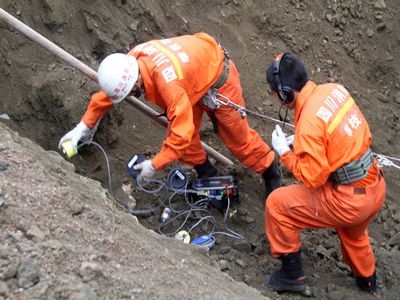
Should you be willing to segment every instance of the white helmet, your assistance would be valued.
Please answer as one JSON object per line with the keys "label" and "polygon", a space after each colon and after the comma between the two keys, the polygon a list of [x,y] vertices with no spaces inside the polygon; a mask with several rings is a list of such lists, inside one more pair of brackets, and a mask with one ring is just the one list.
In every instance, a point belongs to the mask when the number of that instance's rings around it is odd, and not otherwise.
{"label": "white helmet", "polygon": [[98,79],[100,86],[113,103],[116,104],[122,101],[131,91],[138,78],[139,70],[138,63],[135,57],[120,53],[115,53],[106,57],[101,63],[98,70]]}

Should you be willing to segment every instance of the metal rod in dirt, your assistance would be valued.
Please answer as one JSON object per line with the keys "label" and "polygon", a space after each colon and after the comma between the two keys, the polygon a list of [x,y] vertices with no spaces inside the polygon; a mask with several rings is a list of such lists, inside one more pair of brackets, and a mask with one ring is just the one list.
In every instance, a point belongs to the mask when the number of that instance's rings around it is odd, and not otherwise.
{"label": "metal rod in dirt", "polygon": [[[51,52],[58,57],[87,76],[94,81],[98,83],[97,72],[92,69],[55,44],[38,33],[2,9],[0,7],[0,19],[16,29],[32,40]],[[166,127],[169,123],[165,117],[158,117],[159,113],[148,106],[139,100],[132,96],[128,96],[125,101],[160,124]],[[201,142],[203,147],[210,156],[222,163],[228,165],[233,165],[232,161],[215,150],[203,142]]]}

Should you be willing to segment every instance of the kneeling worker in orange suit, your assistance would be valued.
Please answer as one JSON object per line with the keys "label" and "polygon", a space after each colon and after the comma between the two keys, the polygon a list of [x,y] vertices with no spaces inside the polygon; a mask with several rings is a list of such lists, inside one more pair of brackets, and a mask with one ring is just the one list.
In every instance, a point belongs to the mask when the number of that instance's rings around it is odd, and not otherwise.
{"label": "kneeling worker in orange suit", "polygon": [[241,116],[240,112],[228,106],[219,106],[217,99],[228,99],[240,106],[245,106],[238,71],[226,52],[214,38],[204,33],[181,36],[146,42],[135,47],[127,54],[112,54],[106,57],[99,66],[98,77],[102,90],[94,94],[80,123],[60,140],[59,148],[65,140],[71,140],[76,148],[79,140],[83,139],[107,111],[130,94],[139,97],[143,91],[147,100],[156,104],[164,110],[169,123],[167,135],[158,154],[134,167],[141,171],[138,177],[140,181],[153,177],[156,171],[176,160],[193,166],[200,177],[211,177],[217,175],[217,171],[208,159],[205,151],[202,147],[199,132],[204,111],[213,122],[215,128],[225,145],[238,160],[257,173],[262,174],[265,180],[267,194],[281,185],[280,171],[274,159],[276,154],[261,138],[256,131],[250,128],[247,119]]}
{"label": "kneeling worker in orange suit", "polygon": [[[272,146],[279,155],[282,163],[295,177],[301,184],[282,187],[272,192],[266,201],[265,214],[266,221],[265,228],[270,244],[271,255],[281,259],[282,263],[281,269],[266,276],[267,282],[273,289],[280,291],[304,291],[306,287],[304,271],[300,259],[301,242],[300,237],[300,230],[304,228],[334,228],[340,240],[343,259],[350,267],[358,285],[362,290],[373,293],[376,289],[375,258],[370,244],[367,227],[383,205],[386,191],[385,181],[376,161],[372,156],[370,148],[372,137],[366,120],[348,91],[341,85],[334,83],[318,85],[309,79],[304,65],[298,57],[291,53],[285,53],[277,56],[273,63],[267,68],[267,80],[273,92],[287,109],[294,109],[295,137],[287,137],[278,124],[272,135]],[[292,141],[293,150],[289,149]]]}

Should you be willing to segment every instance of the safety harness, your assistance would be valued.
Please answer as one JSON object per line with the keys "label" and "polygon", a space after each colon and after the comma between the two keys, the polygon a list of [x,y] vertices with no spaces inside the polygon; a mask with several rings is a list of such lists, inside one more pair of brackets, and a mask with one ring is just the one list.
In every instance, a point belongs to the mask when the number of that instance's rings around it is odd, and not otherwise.
{"label": "safety harness", "polygon": [[[229,53],[217,40],[218,46],[224,51],[223,69],[221,73],[216,81],[202,98],[199,102],[210,109],[210,118],[212,122],[215,134],[219,133],[217,121],[214,110],[218,108],[222,105],[228,105],[228,104],[217,99],[217,95],[227,99],[231,104],[231,101],[222,95],[218,93],[218,89],[224,85],[227,80],[229,76]],[[167,116],[166,112],[157,115],[157,117],[162,117]],[[237,108],[236,106],[231,106],[238,110],[242,107]],[[243,115],[242,111],[240,115]]]}
{"label": "safety harness", "polygon": [[353,183],[367,177],[369,168],[373,165],[374,161],[371,150],[369,148],[359,159],[345,165],[340,168],[332,173],[332,180],[338,184],[343,185],[347,185]]}
{"label": "safety harness", "polygon": [[227,51],[223,48],[222,48],[224,52],[223,69],[220,75],[217,80],[213,85],[211,88],[212,89],[217,89],[223,86],[227,80],[229,75],[229,55]]}
{"label": "safety harness", "polygon": [[217,119],[216,119],[214,110],[220,107],[221,103],[216,99],[218,92],[217,90],[224,85],[227,80],[229,76],[229,54],[227,50],[218,42],[219,47],[224,51],[223,69],[217,80],[202,98],[199,103],[201,103],[210,109],[210,118],[212,122],[215,134],[219,134]]}

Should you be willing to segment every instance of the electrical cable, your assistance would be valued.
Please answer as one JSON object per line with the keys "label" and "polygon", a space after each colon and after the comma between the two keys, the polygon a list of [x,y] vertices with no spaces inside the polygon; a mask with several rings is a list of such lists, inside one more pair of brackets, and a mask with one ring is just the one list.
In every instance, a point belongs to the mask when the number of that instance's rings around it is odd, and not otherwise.
{"label": "electrical cable", "polygon": [[[191,214],[194,210],[190,209],[184,211],[162,223],[159,224],[157,228],[160,233],[167,236],[173,236],[182,229],[185,225]],[[182,216],[185,215],[184,221],[178,226],[178,228],[173,231],[169,233],[163,232],[161,229],[170,223]]]}
{"label": "electrical cable", "polygon": [[[283,122],[282,126],[282,130],[284,130],[284,128],[287,123],[286,121],[287,121],[288,110],[289,110],[288,106],[284,105],[283,102],[282,103],[279,109],[279,118],[281,122]],[[281,111],[284,106],[285,108],[285,113],[284,117],[282,117],[281,112]]]}
{"label": "electrical cable", "polygon": [[[158,188],[151,190],[146,188],[136,179],[137,187],[142,191],[146,193],[153,194],[160,192],[164,187],[166,190],[165,194],[166,196],[169,189],[173,192],[168,198],[168,205],[172,212],[176,213],[177,215],[157,225],[157,229],[159,233],[168,236],[173,236],[181,230],[186,224],[193,213],[207,214],[199,217],[194,217],[194,220],[198,220],[189,228],[188,233],[192,232],[197,227],[204,222],[210,223],[212,227],[210,234],[215,242],[215,235],[225,235],[232,238],[239,239],[244,239],[244,237],[226,227],[226,222],[228,218],[230,206],[231,205],[229,195],[227,198],[227,205],[224,216],[224,222],[221,227],[225,227],[225,231],[215,231],[218,224],[215,218],[211,214],[210,210],[207,209],[210,199],[218,199],[218,196],[209,195],[205,196],[192,203],[189,198],[189,194],[194,194],[199,195],[199,191],[188,188],[189,184],[189,180],[187,180],[183,189],[175,189],[170,181],[166,183],[156,179],[151,179],[146,181],[146,184],[159,184]],[[112,190],[112,185],[111,172],[108,155],[101,145],[91,140],[78,144],[78,150],[85,145],[93,145],[99,148],[104,157],[106,164],[106,174],[108,181],[108,191],[115,197]],[[135,215],[148,215],[158,210],[163,206],[165,206],[166,198],[165,196],[163,200],[159,200],[159,204],[155,207],[144,209],[124,209],[124,212]],[[180,210],[174,209],[172,206],[172,199],[178,195],[183,195],[186,203],[187,208]],[[181,216],[185,216],[183,221],[176,229],[171,232],[167,233],[163,231],[163,228],[174,221],[180,218]]]}
{"label": "electrical cable", "polygon": [[228,228],[225,228],[225,230],[230,232],[231,233],[224,232],[218,231],[220,232],[212,232],[211,235],[225,235],[229,237],[241,240],[243,240],[245,239],[244,236],[241,235]]}
{"label": "electrical cable", "polygon": [[[161,189],[166,188],[167,188],[165,184],[161,181],[156,179],[146,179],[146,182],[144,182],[145,185],[138,180],[136,177],[136,183],[141,191],[152,194],[154,193],[158,193]],[[146,185],[151,184],[154,183],[159,184],[159,187],[153,190],[146,189],[145,186]]]}
{"label": "electrical cable", "polygon": [[[135,215],[146,216],[158,210],[163,206],[165,205],[165,201],[166,199],[165,196],[163,200],[159,200],[159,204],[156,206],[151,208],[139,209],[126,209],[125,207],[124,211],[130,214]],[[156,189],[154,190],[149,190],[143,187],[140,183],[136,177],[136,182],[140,190],[146,193],[153,194],[159,192],[162,188],[166,188],[166,186],[162,181],[153,179],[148,181],[148,183],[156,183],[161,185]],[[166,192],[165,195],[167,194]]]}
{"label": "electrical cable", "polygon": [[213,225],[212,226],[211,232],[213,232],[215,230],[217,222],[216,221],[214,217],[210,215],[206,216],[197,219],[199,220],[193,225],[191,227],[188,231],[190,233],[192,231],[199,225],[204,221],[206,221]]}
{"label": "electrical cable", "polygon": [[[106,162],[106,173],[108,181],[108,191],[116,198],[112,190],[112,186],[111,173],[108,155],[104,149],[101,145],[91,140],[79,144],[77,148],[79,149],[85,145],[93,145],[100,149],[100,150],[103,155]],[[151,208],[143,209],[128,209],[124,207],[124,211],[130,214],[137,215],[147,215],[152,213],[158,210],[164,205],[164,201],[160,201],[159,205]],[[155,193],[160,191],[166,185],[161,181],[157,180],[153,180],[150,182],[160,184],[160,187],[154,190],[149,190],[145,188],[138,182],[137,182],[139,189],[147,193]],[[118,203],[119,207],[121,205]]]}
{"label": "electrical cable", "polygon": [[227,196],[227,208],[225,212],[224,218],[224,222],[226,222],[228,216],[230,205],[230,198],[231,197]]}
{"label": "electrical cable", "polygon": [[99,148],[103,155],[105,159],[106,163],[106,173],[108,180],[108,189],[111,194],[112,194],[112,185],[110,168],[108,156],[103,147],[99,144],[91,140],[82,143],[78,145],[77,149],[79,149],[85,145],[94,145]]}
{"label": "electrical cable", "polygon": [[[244,239],[241,235],[231,230],[226,232],[220,231],[215,231],[217,226],[218,224],[215,218],[211,214],[211,212],[208,208],[210,199],[218,199],[218,196],[207,195],[193,202],[193,198],[189,200],[189,195],[197,194],[199,197],[199,191],[188,188],[189,180],[186,181],[184,189],[175,189],[171,181],[173,177],[169,176],[167,178],[167,185],[173,192],[168,200],[168,206],[175,215],[174,217],[170,217],[167,221],[160,223],[157,228],[158,233],[168,236],[172,236],[178,233],[187,223],[191,215],[200,214],[200,216],[194,216],[195,223],[189,228],[188,233],[190,233],[196,228],[205,222],[211,224],[212,227],[209,233],[211,236],[215,232],[218,234],[224,234],[232,238]],[[176,196],[183,196],[187,206],[183,209],[175,208],[172,202]],[[166,232],[165,228],[173,222],[182,217],[185,216],[183,221],[178,226],[175,230]],[[229,213],[230,205],[230,197],[228,197],[226,210],[224,216],[224,225],[227,220]]]}

